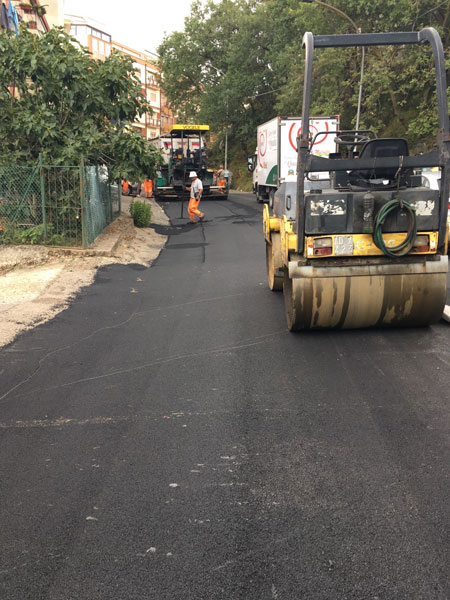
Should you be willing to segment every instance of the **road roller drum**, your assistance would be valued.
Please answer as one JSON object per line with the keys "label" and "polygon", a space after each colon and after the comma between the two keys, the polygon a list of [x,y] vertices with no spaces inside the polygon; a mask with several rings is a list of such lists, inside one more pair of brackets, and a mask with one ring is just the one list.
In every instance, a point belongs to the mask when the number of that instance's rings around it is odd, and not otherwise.
{"label": "road roller drum", "polygon": [[352,273],[345,274],[348,269],[338,267],[318,270],[318,274],[306,273],[302,276],[291,277],[286,270],[284,281],[284,296],[288,328],[292,331],[306,329],[337,328],[348,329],[372,327],[426,326],[439,321],[445,306],[447,277],[447,257],[442,257],[441,261],[420,265],[407,265],[405,269],[396,265],[354,268]]}

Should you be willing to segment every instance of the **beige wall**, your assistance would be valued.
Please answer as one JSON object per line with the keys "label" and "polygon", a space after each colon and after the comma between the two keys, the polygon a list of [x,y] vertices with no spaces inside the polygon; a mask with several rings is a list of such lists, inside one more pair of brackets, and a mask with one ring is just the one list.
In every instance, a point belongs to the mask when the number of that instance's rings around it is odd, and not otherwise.
{"label": "beige wall", "polygon": [[43,5],[47,5],[46,8],[47,12],[46,17],[49,24],[50,28],[64,25],[64,19],[63,17],[64,13],[64,0],[44,0],[40,3]]}
{"label": "beige wall", "polygon": [[153,109],[160,109],[160,90],[155,88],[151,88],[147,90],[147,99],[148,101],[151,105]]}

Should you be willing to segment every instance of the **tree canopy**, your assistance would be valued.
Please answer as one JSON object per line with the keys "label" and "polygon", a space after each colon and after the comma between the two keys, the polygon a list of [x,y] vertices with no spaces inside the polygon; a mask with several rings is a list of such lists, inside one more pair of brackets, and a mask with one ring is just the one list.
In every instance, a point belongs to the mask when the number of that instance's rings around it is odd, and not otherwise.
{"label": "tree canopy", "polygon": [[[226,131],[232,143],[249,152],[255,148],[256,126],[278,114],[299,115],[301,111],[304,60],[301,45],[304,31],[323,34],[354,33],[355,29],[350,21],[322,6],[297,0],[199,0],[193,4],[183,32],[170,34],[159,47],[165,90],[172,107],[185,119],[207,121],[219,136]],[[433,143],[436,129],[435,85],[432,54],[429,46],[369,48],[366,54],[360,127],[374,129],[380,135],[405,135],[413,146]],[[330,4],[344,11],[362,32],[405,31],[418,30],[425,26],[435,26],[442,37],[449,67],[450,17],[450,3],[432,0],[329,0]],[[312,115],[341,115],[341,125],[347,129],[355,126],[361,58],[360,49],[329,49],[315,52]]]}
{"label": "tree canopy", "polygon": [[92,60],[87,50],[60,28],[41,36],[34,35],[24,29],[17,37],[5,32],[0,37],[0,163],[27,163],[36,161],[41,152],[46,164],[78,164],[82,156],[87,163],[108,165],[110,177],[116,179],[123,177],[140,179],[154,175],[158,160],[157,152],[131,126],[137,116],[151,109],[141,91],[141,86],[131,59],[115,52],[103,61]]}

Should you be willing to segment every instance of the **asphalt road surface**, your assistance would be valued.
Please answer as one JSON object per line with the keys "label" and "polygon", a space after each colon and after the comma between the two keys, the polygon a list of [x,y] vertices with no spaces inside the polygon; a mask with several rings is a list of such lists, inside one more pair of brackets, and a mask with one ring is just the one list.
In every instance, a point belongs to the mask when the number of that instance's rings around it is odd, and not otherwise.
{"label": "asphalt road surface", "polygon": [[0,352],[0,598],[6,600],[331,600],[450,599],[450,326],[444,322],[426,329],[291,333],[286,330],[282,295],[268,291],[265,280],[264,244],[261,232],[261,208],[251,195],[232,194],[229,201],[202,201],[208,222],[193,226],[180,219],[180,203],[165,204],[172,221],[168,244],[152,268],[114,265],[103,269],[71,306],[52,321],[24,335]]}

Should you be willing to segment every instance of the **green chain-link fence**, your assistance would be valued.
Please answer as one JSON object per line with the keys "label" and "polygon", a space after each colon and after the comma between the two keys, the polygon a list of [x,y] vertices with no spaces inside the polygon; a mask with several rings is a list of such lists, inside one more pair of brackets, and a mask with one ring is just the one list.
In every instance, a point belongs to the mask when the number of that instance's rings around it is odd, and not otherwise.
{"label": "green chain-link fence", "polygon": [[89,246],[103,230],[110,223],[120,214],[120,186],[108,184],[106,168],[87,166],[67,167],[43,165],[39,163],[33,167],[9,166],[0,165],[0,244],[42,244],[66,246]]}

